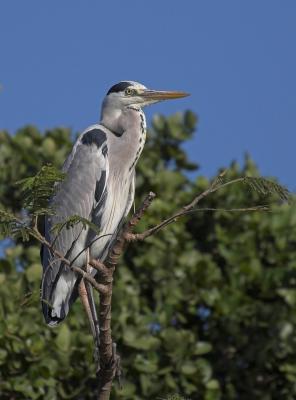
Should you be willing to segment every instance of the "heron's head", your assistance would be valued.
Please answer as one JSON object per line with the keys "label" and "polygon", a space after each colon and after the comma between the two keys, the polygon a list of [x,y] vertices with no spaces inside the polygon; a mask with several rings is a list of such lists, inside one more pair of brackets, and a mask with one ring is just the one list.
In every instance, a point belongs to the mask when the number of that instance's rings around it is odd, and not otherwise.
{"label": "heron's head", "polygon": [[178,91],[163,91],[147,89],[145,86],[137,82],[131,81],[121,81],[110,88],[105,98],[103,103],[103,107],[110,107],[122,110],[127,107],[141,108],[143,107],[160,101],[185,97],[190,94],[184,92]]}
{"label": "heron's head", "polygon": [[125,115],[124,111],[132,108],[133,109],[138,110],[145,106],[161,101],[166,100],[180,98],[188,96],[190,94],[179,91],[166,91],[152,90],[137,82],[131,81],[121,81],[110,88],[106,95],[102,105],[101,122],[103,124],[110,129],[116,131],[120,131],[122,127],[118,125],[123,123],[122,115]]}

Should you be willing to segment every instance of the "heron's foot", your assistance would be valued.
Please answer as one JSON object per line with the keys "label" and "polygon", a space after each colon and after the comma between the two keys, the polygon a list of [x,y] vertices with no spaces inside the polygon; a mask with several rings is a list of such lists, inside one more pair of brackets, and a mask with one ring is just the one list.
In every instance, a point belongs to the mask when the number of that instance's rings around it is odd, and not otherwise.
{"label": "heron's foot", "polygon": [[121,360],[120,355],[116,353],[118,352],[116,350],[117,346],[115,342],[113,342],[112,347],[112,368],[114,372],[114,376],[118,383],[120,389],[122,389],[122,383],[121,379],[122,375]]}
{"label": "heron's foot", "polygon": [[97,375],[100,380],[104,376],[103,380],[111,381],[115,378],[116,379],[118,383],[120,388],[122,388],[121,379],[122,373],[120,357],[117,353],[116,350],[116,343],[113,342],[112,347],[112,356],[108,364],[101,364],[101,368],[97,370]]}
{"label": "heron's foot", "polygon": [[94,362],[95,362],[97,366],[96,373],[97,375],[99,372],[101,367],[100,366],[100,359],[99,348],[97,345],[94,350],[93,355]]}

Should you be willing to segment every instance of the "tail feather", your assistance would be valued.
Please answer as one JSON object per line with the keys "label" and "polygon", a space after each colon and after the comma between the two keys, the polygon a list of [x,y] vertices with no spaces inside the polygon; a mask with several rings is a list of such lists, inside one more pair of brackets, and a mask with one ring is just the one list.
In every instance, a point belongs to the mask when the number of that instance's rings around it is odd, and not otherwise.
{"label": "tail feather", "polygon": [[42,309],[45,321],[49,326],[55,326],[64,320],[68,313],[71,306],[78,296],[78,279],[76,274],[69,270],[64,270],[53,282],[50,265],[45,271],[42,279],[41,296]]}

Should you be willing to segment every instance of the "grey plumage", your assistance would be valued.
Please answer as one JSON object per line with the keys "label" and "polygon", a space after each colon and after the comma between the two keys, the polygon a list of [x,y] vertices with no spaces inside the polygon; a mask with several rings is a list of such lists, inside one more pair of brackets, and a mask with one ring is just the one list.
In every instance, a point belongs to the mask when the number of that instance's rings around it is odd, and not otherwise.
{"label": "grey plumage", "polygon": [[[130,81],[125,81],[113,86],[108,92],[104,100],[102,108],[101,123],[88,128],[78,138],[70,154],[64,164],[63,170],[66,174],[65,180],[57,185],[56,193],[51,202],[55,215],[48,217],[45,222],[45,237],[49,242],[54,243],[54,248],[76,265],[82,267],[86,264],[86,249],[89,249],[90,257],[104,261],[123,221],[133,204],[135,187],[135,167],[142,151],[146,137],[146,122],[142,107],[152,103],[170,98],[184,97],[186,94],[182,92],[169,92],[151,91],[141,84]],[[68,313],[71,305],[77,296],[77,284],[80,278],[60,261],[47,247],[43,246],[41,253],[41,258],[43,266],[43,275],[41,288],[42,306],[45,321],[50,325],[55,325],[64,319]],[[72,215],[79,215],[90,220],[97,225],[100,231],[99,236],[88,228],[84,230],[81,222],[68,229],[64,228],[56,238],[51,230],[52,226],[65,220]]]}

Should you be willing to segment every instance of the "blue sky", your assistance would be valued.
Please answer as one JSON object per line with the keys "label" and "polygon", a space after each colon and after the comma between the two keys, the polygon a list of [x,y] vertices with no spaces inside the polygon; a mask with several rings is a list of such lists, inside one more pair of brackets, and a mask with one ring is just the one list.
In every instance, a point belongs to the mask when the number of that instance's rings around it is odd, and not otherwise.
{"label": "blue sky", "polygon": [[262,174],[277,177],[292,190],[296,190],[294,174],[296,139],[296,0],[250,0],[246,1],[230,0],[145,1],[127,0],[123,1],[75,0],[50,1],[30,0],[23,1],[3,0],[0,5],[0,48],[1,52],[0,73],[0,128],[8,129],[11,133],[29,122],[43,129],[62,125],[79,131],[98,120],[101,101],[108,88],[119,80],[137,80],[152,88],[185,90],[193,94],[189,98],[155,105],[147,110],[148,119],[155,113],[169,114],[190,108],[199,115],[200,123],[194,140],[187,147],[191,157],[201,165],[199,173],[212,176],[220,166],[226,166],[235,159],[241,162],[245,152],[249,152],[259,166]]}

